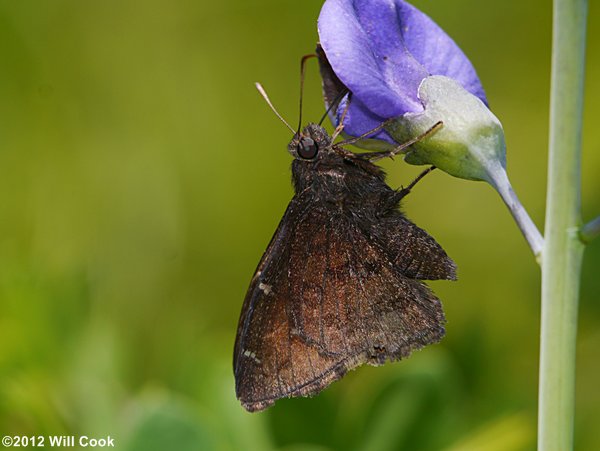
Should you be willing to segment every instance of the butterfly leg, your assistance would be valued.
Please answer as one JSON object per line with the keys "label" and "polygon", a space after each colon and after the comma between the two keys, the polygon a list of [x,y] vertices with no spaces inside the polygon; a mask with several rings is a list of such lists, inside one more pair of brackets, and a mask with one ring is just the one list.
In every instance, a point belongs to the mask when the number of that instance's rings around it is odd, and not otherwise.
{"label": "butterfly leg", "polygon": [[406,187],[401,188],[393,193],[390,197],[386,199],[381,211],[386,212],[395,209],[398,204],[403,198],[409,194],[414,186],[422,179],[436,168],[435,166],[430,166],[430,167],[421,172],[410,184]]}
{"label": "butterfly leg", "polygon": [[[394,120],[396,118],[392,118],[383,122],[376,127],[368,131],[357,137],[351,138],[337,143],[337,146],[342,146],[351,145],[356,143],[362,140],[379,131]],[[380,158],[387,156],[390,152],[386,151],[387,152],[375,152],[367,154],[360,154],[360,156],[365,158],[370,159],[373,154],[381,154],[379,153],[387,154]]]}
{"label": "butterfly leg", "polygon": [[[438,121],[437,123],[421,134],[404,143],[401,144],[392,150],[390,151],[383,151],[368,153],[363,157],[373,162],[387,157],[392,158],[399,153],[403,153],[403,151],[412,145],[423,140],[431,135],[436,132],[443,127],[443,121]],[[385,126],[390,120],[384,122],[381,127]]]}
{"label": "butterfly leg", "polygon": [[401,188],[401,189],[397,191],[397,196],[401,196],[397,198],[398,202],[400,200],[404,197],[409,194],[413,187],[428,174],[437,168],[434,166],[430,166],[430,167],[421,172],[406,188]]}

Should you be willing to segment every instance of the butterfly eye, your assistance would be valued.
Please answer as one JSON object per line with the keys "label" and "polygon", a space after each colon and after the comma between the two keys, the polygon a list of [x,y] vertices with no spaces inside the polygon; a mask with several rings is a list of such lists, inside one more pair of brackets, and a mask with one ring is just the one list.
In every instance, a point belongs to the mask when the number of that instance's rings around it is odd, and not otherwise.
{"label": "butterfly eye", "polygon": [[297,152],[299,156],[305,159],[313,159],[317,154],[318,150],[318,146],[313,139],[303,137],[300,141],[297,147]]}

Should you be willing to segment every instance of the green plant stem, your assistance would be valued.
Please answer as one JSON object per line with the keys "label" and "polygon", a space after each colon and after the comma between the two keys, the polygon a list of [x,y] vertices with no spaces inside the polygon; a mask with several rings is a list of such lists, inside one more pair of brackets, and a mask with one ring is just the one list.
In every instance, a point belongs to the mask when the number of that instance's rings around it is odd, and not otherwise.
{"label": "green plant stem", "polygon": [[505,169],[494,161],[487,169],[487,173],[489,178],[489,182],[496,190],[500,195],[508,208],[535,256],[539,262],[544,244],[544,239],[530,217],[525,209],[520,202],[510,183]]}
{"label": "green plant stem", "polygon": [[542,255],[542,305],[538,436],[538,451],[564,451],[572,449],[573,439],[575,372],[575,360],[580,270],[584,246],[579,237],[580,214],[581,132],[587,8],[587,0],[554,0],[552,74],[550,116],[550,138],[545,243]]}
{"label": "green plant stem", "polygon": [[581,240],[585,243],[588,243],[594,239],[600,236],[600,218],[599,216],[582,227],[580,235]]}

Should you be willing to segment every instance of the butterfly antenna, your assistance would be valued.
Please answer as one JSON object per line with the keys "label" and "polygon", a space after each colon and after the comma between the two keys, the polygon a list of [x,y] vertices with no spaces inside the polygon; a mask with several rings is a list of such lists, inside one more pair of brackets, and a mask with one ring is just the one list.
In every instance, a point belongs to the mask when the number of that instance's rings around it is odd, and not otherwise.
{"label": "butterfly antenna", "polygon": [[295,131],[288,123],[279,113],[273,105],[261,84],[257,82],[255,85],[257,89],[266,102],[275,114],[288,128],[292,133],[296,133]]}
{"label": "butterfly antenna", "polygon": [[300,87],[299,110],[299,116],[298,131],[295,133],[299,133],[302,126],[302,122],[303,100],[303,93],[305,73],[305,64],[308,59],[313,58],[318,56],[315,54],[309,54],[302,57],[301,61],[300,76]]}
{"label": "butterfly antenna", "polygon": [[322,125],[325,119],[328,115],[339,103],[342,99],[349,91],[348,89],[343,89],[334,99],[325,112],[318,123],[318,125]]}

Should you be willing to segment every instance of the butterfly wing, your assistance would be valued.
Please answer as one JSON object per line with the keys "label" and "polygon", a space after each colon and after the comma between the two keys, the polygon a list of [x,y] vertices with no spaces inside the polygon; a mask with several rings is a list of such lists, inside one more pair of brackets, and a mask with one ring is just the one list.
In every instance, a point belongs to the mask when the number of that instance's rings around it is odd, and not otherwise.
{"label": "butterfly wing", "polygon": [[307,203],[295,198],[291,203],[256,272],[244,302],[235,346],[234,367],[237,395],[246,409],[252,411],[264,409],[283,397],[314,395],[350,370],[364,363],[377,364],[406,357],[411,351],[440,340],[444,333],[444,318],[440,302],[422,282],[404,276],[383,248],[365,234],[351,219],[332,207]]}
{"label": "butterfly wing", "polygon": [[425,231],[417,226],[397,211],[392,211],[367,227],[367,234],[383,248],[394,265],[407,277],[422,280],[456,280],[456,265],[439,244]]}

